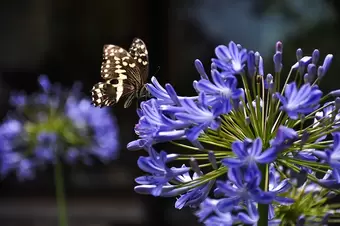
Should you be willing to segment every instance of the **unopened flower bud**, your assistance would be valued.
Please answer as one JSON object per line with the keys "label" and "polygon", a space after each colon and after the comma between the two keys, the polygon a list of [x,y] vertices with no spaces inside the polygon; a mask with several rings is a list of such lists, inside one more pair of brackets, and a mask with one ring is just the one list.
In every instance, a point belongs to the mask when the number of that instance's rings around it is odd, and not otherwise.
{"label": "unopened flower bud", "polygon": [[301,60],[303,56],[303,52],[301,48],[300,48],[296,50],[296,55],[297,61],[300,61]]}

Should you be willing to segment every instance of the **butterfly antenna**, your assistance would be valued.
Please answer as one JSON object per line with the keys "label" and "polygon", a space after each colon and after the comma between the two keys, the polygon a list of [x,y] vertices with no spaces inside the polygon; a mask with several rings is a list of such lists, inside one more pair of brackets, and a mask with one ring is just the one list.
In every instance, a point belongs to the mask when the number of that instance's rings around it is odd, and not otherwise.
{"label": "butterfly antenna", "polygon": [[160,70],[160,66],[158,66],[156,71],[153,76],[155,76]]}

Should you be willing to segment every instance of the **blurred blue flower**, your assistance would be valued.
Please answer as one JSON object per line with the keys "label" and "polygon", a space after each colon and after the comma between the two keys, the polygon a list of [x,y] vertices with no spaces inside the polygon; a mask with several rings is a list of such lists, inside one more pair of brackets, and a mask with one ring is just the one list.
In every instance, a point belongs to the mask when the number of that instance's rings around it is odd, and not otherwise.
{"label": "blurred blue flower", "polygon": [[58,157],[70,164],[76,163],[80,160],[87,164],[92,164],[92,156],[98,158],[105,163],[117,158],[118,150],[118,132],[115,119],[110,113],[108,109],[99,109],[91,105],[91,101],[83,96],[81,92],[81,85],[76,82],[70,91],[57,84],[51,84],[47,76],[41,75],[38,79],[41,91],[28,95],[21,92],[13,93],[10,98],[10,103],[14,110],[9,112],[0,127],[0,162],[1,166],[0,175],[3,177],[14,171],[19,179],[28,179],[33,178],[35,169],[47,164],[55,164]]}

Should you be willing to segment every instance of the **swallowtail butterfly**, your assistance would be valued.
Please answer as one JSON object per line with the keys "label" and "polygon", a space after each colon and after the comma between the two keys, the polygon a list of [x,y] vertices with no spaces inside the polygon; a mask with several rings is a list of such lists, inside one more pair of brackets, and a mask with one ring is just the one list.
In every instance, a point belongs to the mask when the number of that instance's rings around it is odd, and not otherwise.
{"label": "swallowtail butterfly", "polygon": [[145,85],[148,75],[148,52],[145,44],[140,38],[135,38],[132,43],[128,51],[116,45],[104,45],[103,50],[103,59],[101,67],[101,76],[105,81],[95,84],[91,90],[92,96],[92,101],[95,106],[103,107],[104,106],[110,106],[115,104],[123,97],[127,97],[123,107],[125,108],[129,107],[133,99],[142,97],[146,92]]}

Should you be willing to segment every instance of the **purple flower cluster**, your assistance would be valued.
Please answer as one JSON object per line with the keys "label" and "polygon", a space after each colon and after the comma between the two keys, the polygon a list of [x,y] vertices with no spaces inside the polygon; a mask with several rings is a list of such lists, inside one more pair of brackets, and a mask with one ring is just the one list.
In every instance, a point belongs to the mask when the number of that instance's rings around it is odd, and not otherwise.
{"label": "purple flower cluster", "polygon": [[[319,51],[315,49],[312,56],[304,56],[301,48],[297,52],[297,62],[292,66],[284,84],[281,84],[282,58],[282,42],[277,42],[274,57],[274,73],[264,75],[263,59],[258,52],[249,51],[231,41],[228,46],[220,45],[215,50],[216,58],[212,59],[210,77],[199,60],[195,60],[195,66],[200,76],[200,80],[192,82],[197,95],[190,97],[178,95],[172,85],[161,86],[154,76],[147,88],[153,98],[141,103],[138,110],[139,120],[135,127],[135,131],[139,138],[129,143],[128,148],[132,150],[145,149],[149,156],[139,158],[138,165],[147,175],[137,178],[135,192],[166,197],[178,197],[174,207],[180,209],[187,206],[199,209],[196,213],[200,221],[207,225],[259,224],[274,225],[278,222],[289,225],[304,225],[328,222],[333,207],[325,205],[325,197],[330,198],[331,189],[340,189],[340,133],[339,120],[340,98],[326,103],[327,99],[339,96],[340,91],[334,91],[324,96],[319,87],[321,80],[329,68],[333,55],[327,55],[322,65],[318,67]],[[155,144],[169,142],[173,145],[172,151],[157,151]],[[239,88],[238,81],[242,81],[244,88]],[[178,167],[178,162],[182,162],[182,167]],[[292,75],[296,71],[296,78]],[[314,211],[313,206],[319,209]]]}
{"label": "purple flower cluster", "polygon": [[16,172],[17,176],[20,180],[34,178],[35,168],[48,164],[55,164],[58,157],[70,164],[74,164],[79,160],[86,164],[92,164],[93,160],[90,156],[94,156],[105,162],[111,161],[116,158],[118,153],[117,128],[115,119],[107,109],[99,109],[92,106],[90,100],[84,97],[81,91],[81,84],[75,83],[71,90],[63,89],[59,84],[51,84],[46,75],[41,75],[38,80],[42,91],[29,95],[22,92],[12,94],[10,98],[10,103],[14,110],[9,112],[0,127],[0,175],[4,177],[12,172]]}

